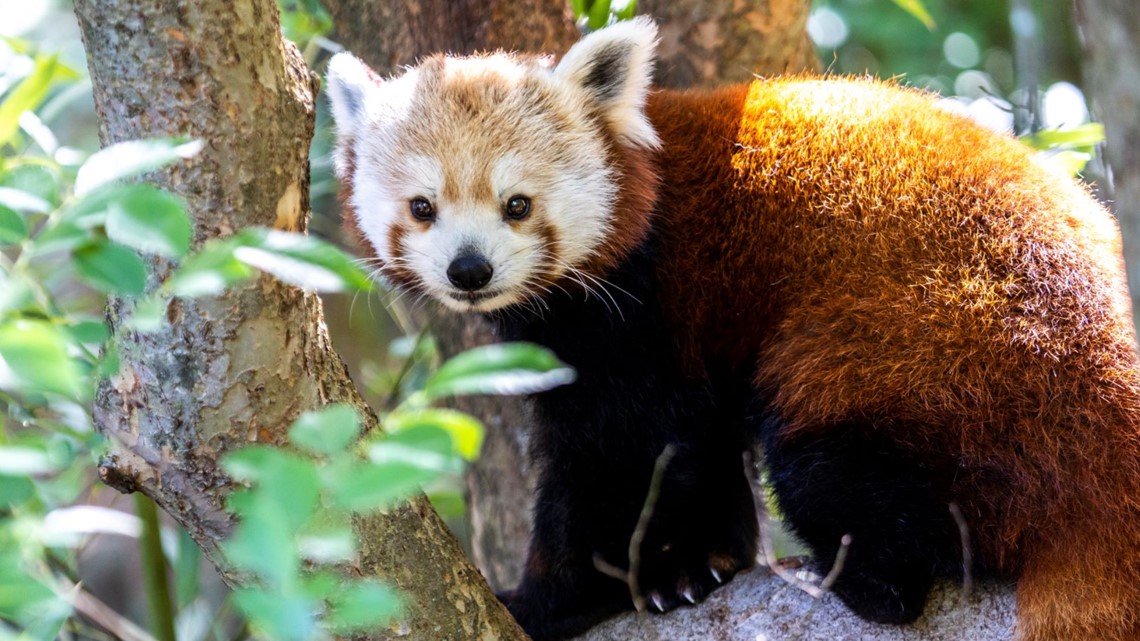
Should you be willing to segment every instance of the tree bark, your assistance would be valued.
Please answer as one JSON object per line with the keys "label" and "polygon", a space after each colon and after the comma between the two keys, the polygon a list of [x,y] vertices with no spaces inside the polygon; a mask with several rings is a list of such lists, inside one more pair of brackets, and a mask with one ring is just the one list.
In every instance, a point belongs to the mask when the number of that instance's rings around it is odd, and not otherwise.
{"label": "tree bark", "polygon": [[657,86],[678,88],[715,85],[731,82],[749,81],[758,75],[771,75],[819,69],[819,62],[805,28],[811,4],[802,0],[642,0],[638,8],[657,19],[660,25],[656,82]]}
{"label": "tree bark", "polygon": [[[142,137],[188,135],[206,141],[205,151],[192,160],[149,177],[157,184],[184,196],[194,219],[196,243],[255,225],[304,231],[308,220],[308,149],[313,130],[316,81],[293,46],[281,39],[274,0],[77,0],[76,9],[87,53],[104,144]],[[171,301],[167,327],[149,335],[119,329],[120,371],[100,386],[94,410],[97,424],[111,446],[99,469],[107,483],[124,492],[140,491],[150,496],[188,530],[231,585],[242,581],[221,564],[217,545],[233,527],[223,503],[232,485],[216,464],[223,454],[251,442],[283,444],[287,427],[300,412],[338,401],[354,404],[368,423],[376,423],[329,344],[318,297],[266,278],[214,298]],[[385,514],[359,519],[357,535],[363,546],[357,563],[345,573],[379,575],[409,595],[412,609],[400,629],[376,631],[369,639],[525,639],[425,500],[419,497]],[[107,312],[118,329],[132,314],[132,301],[115,300]],[[154,263],[161,275],[170,265]]]}
{"label": "tree bark", "polygon": [[401,66],[414,64],[423,55],[441,52],[467,54],[484,50],[505,49],[560,54],[579,37],[568,3],[560,0],[326,0],[325,5],[333,16],[334,28],[339,42],[383,75],[391,74]]}
{"label": "tree bark", "polygon": [[1105,154],[1112,173],[1110,204],[1121,226],[1128,279],[1131,295],[1134,323],[1140,323],[1140,120],[1137,116],[1140,112],[1140,16],[1134,0],[1077,0],[1075,4],[1085,54],[1084,69],[1091,91],[1094,117],[1104,123],[1106,136]]}

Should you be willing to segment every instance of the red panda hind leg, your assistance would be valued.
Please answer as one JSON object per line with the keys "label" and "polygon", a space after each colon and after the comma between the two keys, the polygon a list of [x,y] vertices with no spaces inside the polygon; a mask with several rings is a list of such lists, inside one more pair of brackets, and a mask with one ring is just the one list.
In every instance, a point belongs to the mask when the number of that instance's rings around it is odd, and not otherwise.
{"label": "red panda hind leg", "polygon": [[961,576],[962,558],[958,529],[943,497],[949,481],[900,451],[876,431],[882,427],[871,421],[848,421],[821,431],[787,435],[775,412],[768,410],[755,429],[762,443],[768,476],[785,521],[809,547],[821,573],[827,573],[834,563],[844,537],[850,537],[846,560],[832,590],[857,614],[867,620],[883,623],[910,623],[920,616],[936,576]]}

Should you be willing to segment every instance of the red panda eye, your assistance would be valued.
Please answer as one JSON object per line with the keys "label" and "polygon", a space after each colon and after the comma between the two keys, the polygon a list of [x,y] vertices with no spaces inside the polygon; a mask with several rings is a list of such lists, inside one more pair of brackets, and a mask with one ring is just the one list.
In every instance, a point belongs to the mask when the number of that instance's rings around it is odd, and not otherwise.
{"label": "red panda eye", "polygon": [[422,197],[418,197],[410,200],[410,212],[415,219],[421,222],[433,222],[435,219],[435,212],[433,207],[429,201]]}
{"label": "red panda eye", "polygon": [[518,195],[514,195],[508,201],[505,207],[505,213],[507,217],[513,220],[521,220],[526,218],[530,212],[531,204],[530,199],[524,196]]}

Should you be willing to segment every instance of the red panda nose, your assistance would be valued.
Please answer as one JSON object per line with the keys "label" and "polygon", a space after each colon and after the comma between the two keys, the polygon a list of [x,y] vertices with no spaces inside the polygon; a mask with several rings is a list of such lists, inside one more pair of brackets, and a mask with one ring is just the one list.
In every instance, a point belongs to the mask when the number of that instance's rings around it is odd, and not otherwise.
{"label": "red panda nose", "polygon": [[447,276],[451,283],[458,288],[465,291],[474,291],[480,289],[490,282],[493,274],[493,266],[483,256],[476,254],[465,254],[452,261],[447,270]]}

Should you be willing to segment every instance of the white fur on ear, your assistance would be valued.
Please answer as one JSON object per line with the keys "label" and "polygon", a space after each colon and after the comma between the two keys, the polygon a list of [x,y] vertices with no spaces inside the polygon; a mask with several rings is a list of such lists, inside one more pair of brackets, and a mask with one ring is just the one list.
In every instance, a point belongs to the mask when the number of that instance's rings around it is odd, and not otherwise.
{"label": "white fur on ear", "polygon": [[571,83],[585,90],[604,107],[608,119],[615,132],[632,144],[652,148],[659,146],[660,141],[644,112],[646,97],[652,78],[655,50],[657,43],[657,27],[650,18],[643,16],[620,22],[590,34],[570,48],[555,70],[555,77]]}
{"label": "white fur on ear", "polygon": [[377,80],[372,71],[359,59],[347,52],[342,52],[333,56],[328,63],[327,90],[338,135],[342,139],[353,138],[367,115],[366,100],[368,95],[377,89]]}

